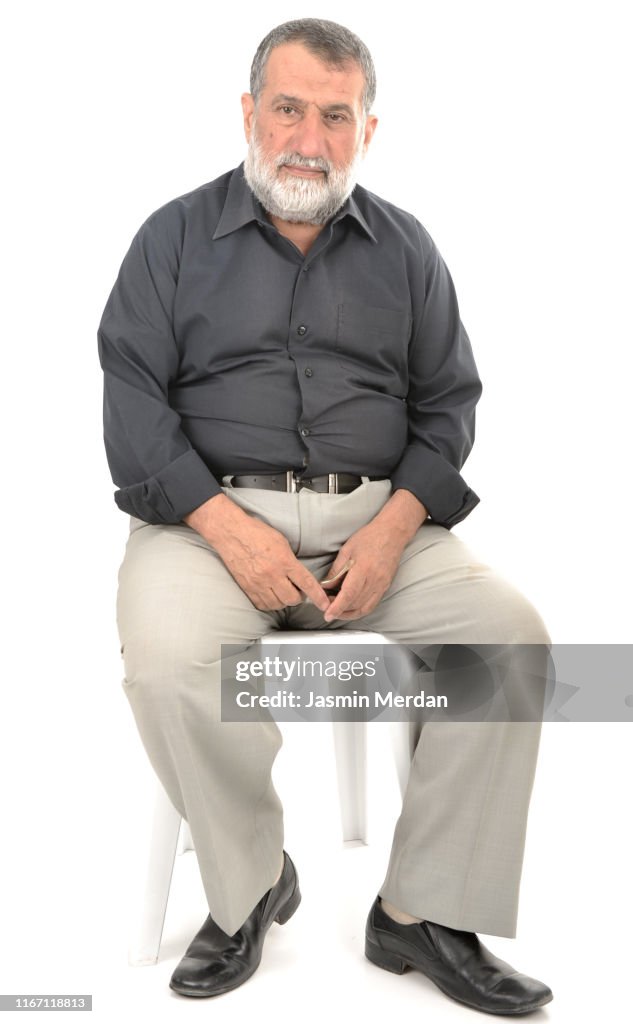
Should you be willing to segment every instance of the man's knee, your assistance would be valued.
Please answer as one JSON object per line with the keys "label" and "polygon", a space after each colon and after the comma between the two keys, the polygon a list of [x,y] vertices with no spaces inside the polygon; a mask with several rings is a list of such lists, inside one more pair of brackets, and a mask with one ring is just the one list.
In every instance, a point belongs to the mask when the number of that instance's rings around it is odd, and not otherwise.
{"label": "man's knee", "polygon": [[515,588],[507,584],[500,584],[499,601],[489,608],[487,629],[491,632],[491,643],[536,644],[551,647],[551,638],[541,615],[528,598]]}
{"label": "man's knee", "polygon": [[124,684],[144,692],[154,700],[172,699],[190,683],[202,683],[206,675],[207,686],[213,685],[214,667],[221,659],[221,638],[215,634],[212,628],[202,631],[189,628],[180,614],[167,621],[156,622],[134,630],[122,638],[121,651],[125,673]]}

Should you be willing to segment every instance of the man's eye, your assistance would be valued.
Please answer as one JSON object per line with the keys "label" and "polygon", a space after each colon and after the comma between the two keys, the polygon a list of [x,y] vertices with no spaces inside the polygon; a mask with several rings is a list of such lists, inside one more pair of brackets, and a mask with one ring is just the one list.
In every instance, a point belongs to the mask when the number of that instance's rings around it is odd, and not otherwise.
{"label": "man's eye", "polygon": [[285,105],[279,108],[282,112],[286,113],[287,112],[293,112],[294,110],[295,109],[290,106]]}
{"label": "man's eye", "polygon": [[336,118],[339,120],[334,123],[338,123],[343,120],[345,120],[343,116],[339,114],[329,114],[331,115],[327,115],[331,118]]}

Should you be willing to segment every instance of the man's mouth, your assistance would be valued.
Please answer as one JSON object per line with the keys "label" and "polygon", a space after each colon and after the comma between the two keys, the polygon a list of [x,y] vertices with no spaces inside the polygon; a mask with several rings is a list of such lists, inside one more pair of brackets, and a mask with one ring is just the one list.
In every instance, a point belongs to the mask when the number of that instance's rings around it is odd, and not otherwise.
{"label": "man's mouth", "polygon": [[313,178],[321,176],[325,173],[323,170],[316,168],[311,168],[295,165],[283,164],[282,166],[290,173],[305,177]]}

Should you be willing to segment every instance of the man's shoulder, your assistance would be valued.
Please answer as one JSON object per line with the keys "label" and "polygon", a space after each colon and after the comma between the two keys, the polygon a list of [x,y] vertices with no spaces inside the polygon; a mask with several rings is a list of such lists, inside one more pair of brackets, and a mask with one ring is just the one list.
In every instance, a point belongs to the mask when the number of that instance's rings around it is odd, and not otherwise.
{"label": "man's shoulder", "polygon": [[165,231],[170,234],[185,226],[190,219],[203,217],[209,221],[218,220],[222,213],[234,168],[224,173],[213,180],[200,185],[167,201],[156,209],[146,218],[144,225],[159,232]]}
{"label": "man's shoulder", "polygon": [[353,197],[367,222],[379,241],[382,237],[387,240],[399,237],[404,243],[409,243],[428,252],[434,244],[430,235],[421,222],[410,212],[357,183],[353,193]]}

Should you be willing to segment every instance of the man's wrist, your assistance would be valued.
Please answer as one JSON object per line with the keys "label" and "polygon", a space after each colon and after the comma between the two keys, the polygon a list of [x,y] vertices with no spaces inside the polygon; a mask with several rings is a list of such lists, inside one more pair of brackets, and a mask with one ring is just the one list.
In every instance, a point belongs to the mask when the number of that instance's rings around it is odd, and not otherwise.
{"label": "man's wrist", "polygon": [[247,519],[248,515],[225,494],[221,493],[213,496],[201,505],[183,517],[183,521],[202,535],[212,545],[227,533],[227,529]]}
{"label": "man's wrist", "polygon": [[422,502],[411,492],[403,488],[398,488],[391,496],[375,518],[391,528],[405,546],[410,541],[428,516],[428,511]]}

